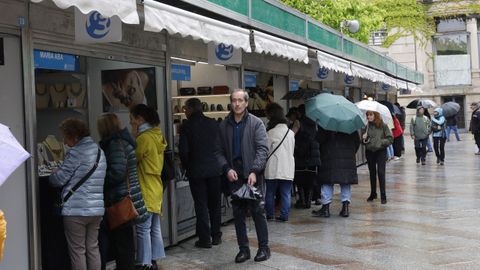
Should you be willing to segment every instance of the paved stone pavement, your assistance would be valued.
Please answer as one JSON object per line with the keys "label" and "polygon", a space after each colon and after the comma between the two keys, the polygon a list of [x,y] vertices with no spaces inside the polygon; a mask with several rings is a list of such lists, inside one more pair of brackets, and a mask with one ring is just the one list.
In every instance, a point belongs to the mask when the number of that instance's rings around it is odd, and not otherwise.
{"label": "paved stone pavement", "polygon": [[[474,156],[475,147],[471,135],[463,134],[464,141],[447,143],[445,166],[435,165],[435,154],[429,153],[426,166],[416,165],[411,139],[407,140],[406,153],[402,160],[388,162],[387,167],[387,190],[388,204],[381,205],[379,199],[371,203],[365,201],[369,194],[368,170],[365,165],[359,169],[359,185],[354,186],[350,218],[343,218],[338,216],[341,206],[339,199],[339,189],[335,189],[335,199],[331,206],[331,217],[327,219],[311,217],[310,210],[302,210],[292,209],[289,222],[269,222],[270,244],[272,255],[270,260],[256,264],[253,259],[242,264],[233,263],[237,248],[233,223],[223,227],[224,239],[223,243],[210,249],[199,249],[192,247],[195,239],[191,239],[167,250],[167,258],[160,261],[161,269],[369,269],[480,269],[480,233],[478,229],[480,222],[480,156]],[[250,221],[250,232],[252,259],[256,252],[256,240],[253,221]]]}

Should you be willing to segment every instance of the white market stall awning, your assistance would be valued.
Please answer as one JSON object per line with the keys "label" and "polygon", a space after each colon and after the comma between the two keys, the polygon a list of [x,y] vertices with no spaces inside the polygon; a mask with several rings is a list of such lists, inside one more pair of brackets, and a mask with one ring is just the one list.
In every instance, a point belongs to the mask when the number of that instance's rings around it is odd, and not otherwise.
{"label": "white market stall awning", "polygon": [[352,76],[351,63],[348,61],[340,58],[333,55],[329,54],[319,51],[317,51],[317,59],[320,66],[334,71],[344,73],[348,75]]}
{"label": "white market stall awning", "polygon": [[353,76],[363,78],[369,80],[373,82],[382,82],[386,83],[385,80],[385,74],[377,71],[368,67],[355,63],[351,62],[351,68]]}
{"label": "white market stall awning", "polygon": [[[99,12],[102,16],[107,17],[118,16],[124,23],[129,24],[139,24],[139,17],[137,11],[137,7],[136,0],[115,0],[114,3],[110,0],[52,0],[59,8],[64,9],[74,6],[80,10],[83,14],[87,14],[93,11]],[[35,3],[39,3],[44,0],[30,0]]]}
{"label": "white market stall awning", "polygon": [[408,89],[407,84],[408,83],[402,80],[397,79],[397,89]]}
{"label": "white market stall awning", "polygon": [[264,53],[289,59],[308,64],[309,60],[308,53],[308,47],[304,46],[288,41],[279,38],[257,31],[252,30],[252,34],[254,39],[255,48],[255,52],[260,53]]}
{"label": "white market stall awning", "polygon": [[201,40],[206,43],[212,42],[216,44],[223,43],[227,45],[233,45],[234,48],[240,48],[247,52],[251,52],[250,41],[250,31],[248,30],[219,21],[203,16],[177,8],[151,0],[145,0],[144,4],[145,22],[144,31],[159,32],[165,29],[171,35],[179,34],[183,37],[191,37],[195,40]]}
{"label": "white market stall awning", "polygon": [[407,83],[408,90],[411,90],[413,92],[421,92],[419,93],[423,92],[422,89],[415,84],[413,83]]}

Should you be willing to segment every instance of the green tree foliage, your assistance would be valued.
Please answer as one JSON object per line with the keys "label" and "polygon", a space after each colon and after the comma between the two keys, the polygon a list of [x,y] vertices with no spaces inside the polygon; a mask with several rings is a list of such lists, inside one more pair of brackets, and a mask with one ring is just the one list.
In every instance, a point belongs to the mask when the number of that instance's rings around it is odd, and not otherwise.
{"label": "green tree foliage", "polygon": [[377,6],[374,1],[364,0],[281,0],[286,4],[335,29],[340,31],[340,24],[343,19],[355,19],[359,21],[361,26],[359,32],[355,34],[347,33],[349,31],[345,31],[346,34],[363,42],[367,43],[370,35],[370,31],[381,29],[384,25],[385,11]]}
{"label": "green tree foliage", "polygon": [[[385,28],[389,34],[383,45],[388,47],[399,38],[403,36],[412,35],[424,45],[426,40],[430,39],[435,32],[435,22],[434,17],[438,17],[442,14],[428,12],[432,5],[427,5],[420,3],[415,0],[281,0],[286,4],[339,31],[341,19],[357,19],[361,24],[361,29],[359,33],[353,35],[349,35],[367,44],[371,32]],[[470,11],[466,13],[480,13],[480,5],[477,0],[472,1],[466,1],[465,9]],[[441,0],[434,3],[434,6],[442,3],[465,2],[460,0]],[[449,13],[448,16],[453,15]]]}

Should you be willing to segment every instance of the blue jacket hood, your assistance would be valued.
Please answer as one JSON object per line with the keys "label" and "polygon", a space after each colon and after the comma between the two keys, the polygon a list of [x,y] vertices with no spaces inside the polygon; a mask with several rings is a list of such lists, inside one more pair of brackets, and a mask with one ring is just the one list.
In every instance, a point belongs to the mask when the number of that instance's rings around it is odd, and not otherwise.
{"label": "blue jacket hood", "polygon": [[443,109],[439,107],[440,108],[435,108],[435,110],[434,111],[438,113],[438,116],[436,117],[440,117],[443,116]]}

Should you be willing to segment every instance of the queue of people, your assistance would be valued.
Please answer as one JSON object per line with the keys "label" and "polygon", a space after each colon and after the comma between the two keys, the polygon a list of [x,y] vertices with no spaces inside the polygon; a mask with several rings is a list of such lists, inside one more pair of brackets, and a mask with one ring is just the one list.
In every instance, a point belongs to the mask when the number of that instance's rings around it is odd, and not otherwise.
{"label": "queue of people", "polygon": [[[65,143],[69,149],[62,165],[49,177],[50,185],[63,188],[61,208],[72,270],[101,269],[102,254],[99,250],[98,235],[102,218],[109,227],[109,233],[117,268],[127,270],[140,269],[144,270],[157,269],[156,261],[166,256],[161,231],[160,220],[163,192],[161,176],[163,165],[163,154],[167,144],[158,126],[160,122],[157,111],[140,103],[130,110],[130,123],[132,127],[132,134],[123,128],[117,116],[111,113],[100,116],[97,125],[101,140],[99,144],[95,143],[91,137],[87,124],[81,120],[70,118],[63,121],[60,128]],[[123,213],[116,216],[110,213]]]}
{"label": "queue of people", "polygon": [[[187,99],[184,109],[187,119],[180,127],[179,155],[189,181],[196,214],[196,248],[209,248],[222,243],[221,220],[221,192],[231,195],[235,227],[239,251],[235,258],[236,264],[250,260],[251,255],[245,220],[249,213],[255,224],[258,246],[254,260],[258,262],[268,260],[271,256],[268,234],[268,221],[288,222],[292,196],[297,191],[298,199],[295,205],[299,208],[310,208],[315,185],[320,193],[322,208],[312,211],[313,216],[329,218],[335,183],[340,185],[342,208],[339,215],[347,218],[350,214],[352,185],[358,184],[356,154],[361,143],[365,144],[371,191],[366,201],[373,202],[377,197],[377,178],[379,183],[381,204],[387,204],[386,177],[387,147],[393,146],[394,156],[399,157],[404,149],[403,131],[405,127],[405,114],[393,115],[393,129],[388,126],[377,111],[366,111],[367,126],[360,132],[345,133],[325,130],[305,115],[305,105],[290,110],[286,116],[282,107],[274,102],[266,107],[267,124],[248,112],[249,92],[237,88],[230,95],[231,113],[220,123],[203,115],[201,101],[196,98]],[[112,113],[102,114],[96,123],[101,140],[98,144],[93,141],[86,123],[77,119],[67,119],[59,126],[65,143],[70,147],[62,165],[49,178],[51,185],[62,188],[62,214],[72,269],[100,269],[102,255],[99,250],[98,239],[102,218],[108,227],[117,269],[122,270],[140,269],[145,270],[158,269],[156,261],[165,257],[160,221],[164,189],[161,178],[167,142],[159,127],[160,121],[157,111],[141,103],[130,109],[131,132],[124,128],[116,115]],[[425,166],[428,140],[431,133],[438,164],[443,165],[445,157],[444,145],[448,137],[448,122],[441,108],[436,108],[432,119],[425,116],[425,108],[419,105],[410,125],[410,132],[415,144],[416,162]],[[471,129],[480,150],[480,106],[475,103],[472,107]],[[128,217],[117,217],[112,213],[121,207],[129,207]],[[276,201],[281,205],[276,216]],[[240,196],[238,190],[245,190]]]}

